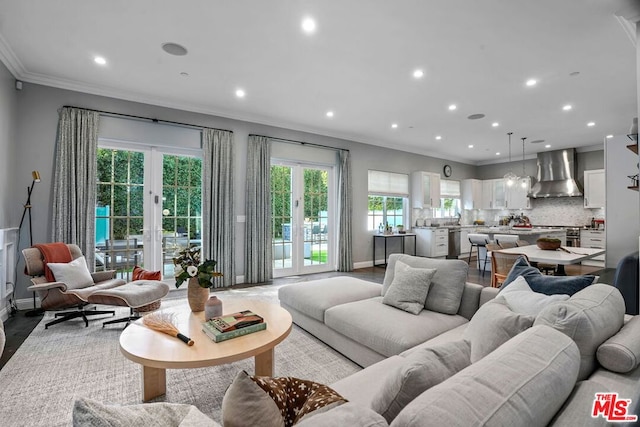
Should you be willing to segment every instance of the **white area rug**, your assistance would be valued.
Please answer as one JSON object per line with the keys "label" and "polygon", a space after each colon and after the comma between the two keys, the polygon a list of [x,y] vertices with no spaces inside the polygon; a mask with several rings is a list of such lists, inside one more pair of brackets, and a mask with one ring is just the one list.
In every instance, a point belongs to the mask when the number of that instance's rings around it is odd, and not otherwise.
{"label": "white area rug", "polygon": [[[88,397],[110,404],[133,404],[141,402],[141,366],[125,358],[119,350],[118,340],[123,325],[102,327],[102,320],[97,317],[89,321],[89,327],[85,328],[83,320],[74,320],[55,325],[45,331],[44,324],[53,318],[53,313],[46,313],[44,318],[0,372],[0,426],[71,426],[73,402],[79,397]],[[288,338],[275,349],[277,376],[293,376],[329,384],[358,371],[360,367],[299,328],[295,326]],[[224,392],[240,369],[253,374],[254,363],[252,358],[227,365],[197,369],[167,370],[167,394],[154,401],[192,404],[214,419],[220,422],[220,409]],[[263,286],[215,293],[223,300],[241,298],[261,299],[277,303],[277,286]],[[162,302],[163,309],[185,302],[171,299]],[[128,313],[128,309],[118,308],[115,317],[125,317]],[[104,320],[113,318],[107,315]]]}

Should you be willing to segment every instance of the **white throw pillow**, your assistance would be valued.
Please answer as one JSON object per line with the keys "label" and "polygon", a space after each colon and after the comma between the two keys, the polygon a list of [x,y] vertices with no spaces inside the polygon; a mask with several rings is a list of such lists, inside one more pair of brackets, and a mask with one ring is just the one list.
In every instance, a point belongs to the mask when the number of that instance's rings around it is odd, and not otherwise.
{"label": "white throw pillow", "polygon": [[513,311],[518,313],[536,316],[543,309],[548,305],[554,302],[559,302],[568,300],[571,296],[564,294],[547,295],[533,291],[523,276],[518,276],[510,285],[500,292],[500,296],[504,297],[509,308]]}
{"label": "white throw pillow", "polygon": [[56,281],[61,282],[66,284],[68,289],[80,289],[92,285],[94,282],[92,277],[87,267],[84,255],[68,263],[47,263],[47,265],[55,277]]}

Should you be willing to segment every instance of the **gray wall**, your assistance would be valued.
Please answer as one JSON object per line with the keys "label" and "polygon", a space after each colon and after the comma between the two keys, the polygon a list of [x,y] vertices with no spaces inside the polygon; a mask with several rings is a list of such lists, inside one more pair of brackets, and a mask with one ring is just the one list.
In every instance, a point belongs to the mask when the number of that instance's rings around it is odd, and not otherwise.
{"label": "gray wall", "polygon": [[[17,106],[18,92],[15,88],[15,80],[5,66],[0,61],[0,153],[4,154],[0,158],[0,228],[6,228],[12,226],[17,226],[22,211],[21,206],[26,200],[26,188],[31,182],[31,170],[23,174],[30,180],[22,185],[22,181],[16,180],[16,171],[21,170],[16,168],[14,160],[17,143]],[[15,205],[13,196],[17,190],[25,199]],[[18,221],[14,221],[17,215]]]}
{"label": "gray wall", "polygon": [[[25,83],[23,90],[18,93],[18,140],[13,144],[16,148],[14,168],[21,173],[15,177],[16,189],[30,185],[30,171],[36,169],[41,172],[42,182],[35,187],[33,196],[34,242],[47,242],[50,238],[51,200],[54,150],[57,130],[58,110],[65,105],[75,106],[195,124],[210,127],[232,130],[234,134],[236,169],[236,215],[245,215],[246,150],[248,134],[257,134],[349,149],[352,156],[353,190],[354,196],[353,211],[354,233],[354,263],[369,263],[372,258],[372,235],[366,229],[367,207],[367,170],[374,169],[404,173],[420,170],[440,173],[444,164],[450,164],[454,170],[451,179],[475,178],[477,168],[473,166],[329,137],[218,117],[98,96],[44,86]],[[235,256],[238,274],[243,275],[244,244],[244,223],[238,223],[236,231],[238,245]],[[12,214],[10,223],[15,226],[19,220],[22,192],[12,191],[8,198]],[[17,298],[29,298],[32,294],[26,290],[27,278],[19,274]],[[21,248],[28,246],[23,237]]]}

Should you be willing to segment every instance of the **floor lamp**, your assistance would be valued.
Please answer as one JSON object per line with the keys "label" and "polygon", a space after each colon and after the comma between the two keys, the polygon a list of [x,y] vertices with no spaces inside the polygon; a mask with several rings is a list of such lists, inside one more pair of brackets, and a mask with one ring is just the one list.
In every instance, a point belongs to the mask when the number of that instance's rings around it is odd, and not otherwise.
{"label": "floor lamp", "polygon": [[[29,227],[29,240],[30,246],[33,246],[32,223],[31,206],[31,196],[35,183],[41,181],[39,171],[32,171],[32,177],[33,179],[30,187],[27,188],[28,195],[23,211],[22,216],[19,227],[19,231],[21,230],[24,222],[25,216],[28,211]],[[42,309],[36,307],[36,297],[34,291],[33,298],[34,309],[26,312],[25,315],[29,317],[39,315],[43,313]]]}

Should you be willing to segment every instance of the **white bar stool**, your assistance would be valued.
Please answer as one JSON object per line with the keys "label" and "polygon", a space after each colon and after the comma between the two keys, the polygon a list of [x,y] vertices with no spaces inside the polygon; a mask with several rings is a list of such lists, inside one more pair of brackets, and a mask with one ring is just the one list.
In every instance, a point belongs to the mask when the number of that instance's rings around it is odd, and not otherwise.
{"label": "white bar stool", "polygon": [[471,244],[471,248],[469,257],[468,262],[470,262],[474,247],[478,248],[477,249],[477,261],[478,269],[480,269],[481,253],[484,252],[484,256],[482,259],[483,263],[482,268],[482,276],[484,276],[488,259],[486,247],[486,244],[490,242],[489,234],[473,233],[468,235],[469,241]]}

